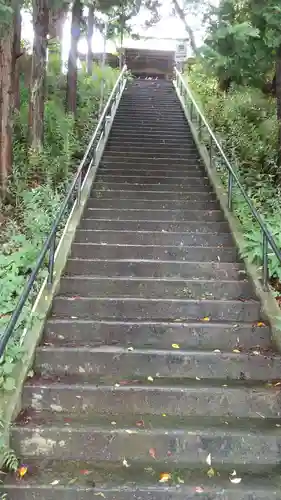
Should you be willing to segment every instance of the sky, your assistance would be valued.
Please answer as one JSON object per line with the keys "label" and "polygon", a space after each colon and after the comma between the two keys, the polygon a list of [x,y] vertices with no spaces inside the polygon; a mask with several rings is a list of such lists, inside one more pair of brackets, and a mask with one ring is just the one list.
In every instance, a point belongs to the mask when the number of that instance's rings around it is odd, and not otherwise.
{"label": "sky", "polygon": [[[163,50],[175,50],[178,40],[186,37],[186,33],[183,24],[179,18],[175,16],[171,16],[171,4],[169,0],[165,0],[161,9],[161,20],[154,26],[147,29],[143,27],[147,15],[143,10],[133,21],[134,32],[144,36],[149,36],[157,38],[152,40],[136,40],[128,39],[124,40],[124,46],[135,48],[147,48]],[[31,17],[28,13],[24,13],[23,18],[23,30],[22,37],[32,45],[33,35]],[[197,44],[201,44],[204,36],[204,31],[200,26],[200,19],[192,14],[189,18],[189,24],[193,27]],[[63,58],[67,60],[70,42],[70,15],[64,26],[64,35]],[[93,39],[93,48],[94,52],[102,52],[104,44],[103,37],[99,32],[95,32]],[[83,53],[87,53],[87,47],[86,40],[81,39],[79,45],[79,51]],[[107,52],[116,52],[116,45],[109,40],[106,45]],[[165,37],[175,39],[175,41],[171,40],[164,40]],[[219,0],[212,0],[214,4]]]}

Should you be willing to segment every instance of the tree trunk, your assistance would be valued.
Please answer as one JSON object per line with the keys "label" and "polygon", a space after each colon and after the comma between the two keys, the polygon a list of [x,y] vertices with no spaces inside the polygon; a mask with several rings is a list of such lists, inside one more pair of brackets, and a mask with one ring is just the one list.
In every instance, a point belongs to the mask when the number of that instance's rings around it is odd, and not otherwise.
{"label": "tree trunk", "polygon": [[13,95],[14,85],[14,65],[13,48],[14,26],[13,19],[10,20],[12,21],[4,26],[0,36],[0,198],[5,198],[7,187],[8,178],[12,170],[12,124],[14,97]]}
{"label": "tree trunk", "polygon": [[21,24],[22,22],[19,3],[15,6],[14,17],[14,26],[13,49],[13,67],[15,68],[14,79],[14,108],[19,111],[20,109],[20,73],[19,64],[16,62],[21,55]]}
{"label": "tree trunk", "polygon": [[31,76],[29,103],[29,143],[32,149],[39,151],[41,150],[43,145],[44,125],[44,105],[45,91],[46,69],[47,44],[48,24],[49,17],[48,14],[48,0],[33,0],[33,21],[34,35]]}
{"label": "tree trunk", "polygon": [[81,27],[82,5],[81,0],[74,0],[72,11],[71,38],[71,44],[68,61],[67,86],[67,96],[66,100],[67,104],[67,111],[71,113],[76,114],[77,102],[77,70],[78,48],[78,43],[80,36]]}
{"label": "tree trunk", "polygon": [[178,0],[173,0],[173,5],[174,3],[175,10],[178,16],[181,20],[184,25],[186,31],[189,38],[190,45],[193,52],[196,57],[198,54],[198,50],[195,39],[194,34],[192,29],[187,22],[186,19],[183,9],[180,6]]}
{"label": "tree trunk", "polygon": [[88,21],[87,42],[88,47],[87,56],[87,71],[89,75],[92,75],[93,69],[93,53],[92,46],[94,27],[94,8],[95,8],[94,4],[89,6]]}
{"label": "tree trunk", "polygon": [[281,44],[277,51],[276,64],[276,91],[277,109],[278,131],[278,154],[279,166],[281,169]]}

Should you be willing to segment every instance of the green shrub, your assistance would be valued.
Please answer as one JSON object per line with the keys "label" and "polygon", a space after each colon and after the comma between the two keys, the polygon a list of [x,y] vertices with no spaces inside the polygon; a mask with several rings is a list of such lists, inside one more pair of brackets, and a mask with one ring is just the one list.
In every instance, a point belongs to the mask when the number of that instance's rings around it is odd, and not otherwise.
{"label": "green shrub", "polygon": [[[205,71],[203,66],[196,64],[186,78],[193,93],[205,115],[207,120],[217,136],[228,158],[237,172],[242,183],[255,206],[261,214],[279,247],[281,249],[281,234],[280,230],[281,210],[281,191],[276,182],[276,178],[280,176],[277,161],[277,130],[276,107],[274,100],[263,95],[261,91],[255,88],[247,87],[233,87],[227,95],[218,91],[215,79]],[[234,205],[235,211],[243,227],[246,244],[243,255],[259,267],[262,263],[262,236],[258,225],[253,218],[245,201],[237,189],[234,189]],[[281,280],[281,268],[274,254],[270,250],[269,255],[269,265],[270,275]],[[221,175],[222,182],[226,185],[227,181],[225,170],[218,169]]]}

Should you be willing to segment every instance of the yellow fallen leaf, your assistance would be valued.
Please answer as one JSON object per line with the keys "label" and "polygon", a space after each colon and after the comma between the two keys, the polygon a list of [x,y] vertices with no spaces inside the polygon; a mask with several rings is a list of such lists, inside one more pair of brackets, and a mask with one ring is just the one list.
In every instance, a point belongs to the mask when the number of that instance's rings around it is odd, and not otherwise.
{"label": "yellow fallen leaf", "polygon": [[164,417],[168,416],[164,413],[161,415]]}
{"label": "yellow fallen leaf", "polygon": [[155,381],[154,380],[153,377],[149,376],[148,378],[147,376],[147,380],[151,382]]}
{"label": "yellow fallen leaf", "polygon": [[203,320],[201,321],[208,322],[210,321],[210,317],[205,317],[201,319]]}
{"label": "yellow fallen leaf", "polygon": [[175,349],[180,349],[180,346],[177,344],[172,344],[172,347]]}
{"label": "yellow fallen leaf", "polygon": [[236,353],[240,353],[240,350],[238,349],[233,349],[233,351],[231,352]]}
{"label": "yellow fallen leaf", "polygon": [[162,483],[168,482],[171,478],[171,474],[169,473],[162,473],[160,474],[160,478],[159,482]]}
{"label": "yellow fallen leaf", "polygon": [[207,472],[208,477],[211,478],[215,476],[215,470],[212,468],[210,468]]}
{"label": "yellow fallen leaf", "polygon": [[26,474],[28,470],[27,466],[20,466],[18,470],[18,474],[20,478],[24,477]]}

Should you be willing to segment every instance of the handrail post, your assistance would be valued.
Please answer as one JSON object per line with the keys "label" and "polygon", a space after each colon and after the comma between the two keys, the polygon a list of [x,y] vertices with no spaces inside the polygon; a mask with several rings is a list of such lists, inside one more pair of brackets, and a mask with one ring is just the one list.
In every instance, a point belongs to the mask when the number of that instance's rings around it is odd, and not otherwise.
{"label": "handrail post", "polygon": [[209,152],[209,155],[210,167],[212,167],[213,159],[213,140],[211,134],[210,136]]}
{"label": "handrail post", "polygon": [[231,212],[232,210],[232,201],[233,183],[233,176],[231,171],[229,171],[228,178],[228,208]]}
{"label": "handrail post", "polygon": [[263,238],[262,247],[263,259],[262,276],[263,286],[265,290],[268,290],[269,271],[268,266],[268,240],[266,235],[264,231],[263,232]]}
{"label": "handrail post", "polygon": [[202,141],[202,122],[201,115],[199,115],[198,118],[198,133],[199,141]]}
{"label": "handrail post", "polygon": [[77,181],[77,205],[80,205],[81,201],[81,194],[82,178],[82,173],[81,171]]}
{"label": "handrail post", "polygon": [[55,231],[50,244],[49,254],[48,269],[48,275],[47,282],[49,286],[53,284],[54,270],[55,248],[56,250],[56,231]]}

